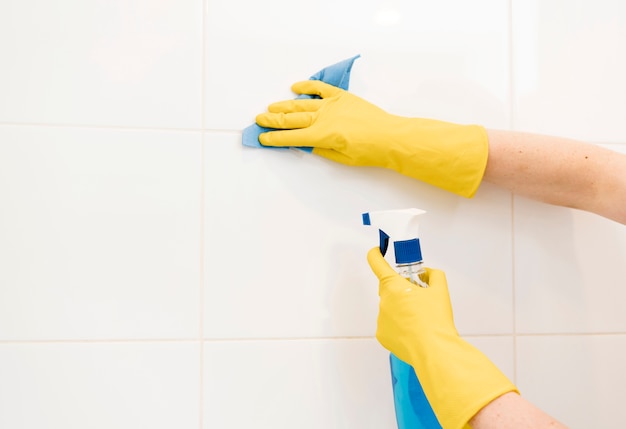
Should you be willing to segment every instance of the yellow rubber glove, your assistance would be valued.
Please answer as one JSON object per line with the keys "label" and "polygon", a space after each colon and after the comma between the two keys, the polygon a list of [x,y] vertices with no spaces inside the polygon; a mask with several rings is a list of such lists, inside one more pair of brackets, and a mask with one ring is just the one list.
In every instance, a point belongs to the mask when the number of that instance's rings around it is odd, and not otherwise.
{"label": "yellow rubber glove", "polygon": [[460,337],[455,327],[445,274],[440,270],[427,269],[429,288],[424,288],[414,285],[400,276],[392,269],[376,247],[368,252],[368,262],[379,280],[380,309],[376,336],[381,344],[400,359],[413,367],[428,400],[443,429],[455,429],[466,428],[471,418],[486,405],[499,396],[517,389],[497,367],[482,353]]}
{"label": "yellow rubber glove", "polygon": [[275,103],[269,106],[269,112],[256,116],[257,125],[280,130],[260,134],[260,144],[272,146],[304,146],[313,147],[316,154],[347,165],[384,167],[466,197],[474,196],[483,177],[488,155],[488,141],[485,128],[475,125],[461,125],[429,119],[403,117],[389,114],[376,106],[344,90],[317,80],[308,80],[292,85],[293,91],[299,94],[319,95],[322,99],[298,99]]}

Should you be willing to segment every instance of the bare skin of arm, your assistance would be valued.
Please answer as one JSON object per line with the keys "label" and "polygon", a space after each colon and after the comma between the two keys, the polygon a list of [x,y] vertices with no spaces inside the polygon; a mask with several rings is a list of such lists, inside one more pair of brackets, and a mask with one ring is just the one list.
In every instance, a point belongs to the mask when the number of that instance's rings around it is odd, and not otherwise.
{"label": "bare skin of arm", "polygon": [[494,400],[478,412],[470,421],[470,426],[474,429],[567,429],[567,427],[557,421],[516,393],[507,393]]}
{"label": "bare skin of arm", "polygon": [[[551,204],[589,211],[626,225],[626,155],[594,145],[564,138],[509,131],[488,130],[489,142],[489,158],[483,180],[505,188],[516,194]],[[515,429],[548,428],[562,429],[566,427],[516,393],[508,393],[494,400],[475,415],[469,423],[475,429]]]}
{"label": "bare skin of arm", "polygon": [[[569,139],[520,132],[488,130],[489,146],[489,157],[483,180],[505,188],[517,194],[547,203],[589,211],[626,225],[626,156],[601,147]],[[548,428],[563,429],[563,425],[516,393],[508,393],[494,400],[475,415],[469,423],[475,429],[514,429]]]}
{"label": "bare skin of arm", "polygon": [[547,203],[589,211],[626,225],[626,155],[598,146],[564,138],[518,132],[494,130],[487,130],[489,141],[489,156],[483,180],[508,189],[514,193]]}

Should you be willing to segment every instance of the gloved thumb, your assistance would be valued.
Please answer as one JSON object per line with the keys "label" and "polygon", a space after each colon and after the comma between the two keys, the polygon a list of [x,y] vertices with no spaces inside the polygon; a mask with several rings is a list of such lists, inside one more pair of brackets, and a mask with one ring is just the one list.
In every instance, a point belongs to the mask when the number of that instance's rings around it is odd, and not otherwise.
{"label": "gloved thumb", "polygon": [[395,271],[384,258],[380,251],[380,247],[374,247],[368,252],[367,257],[370,267],[379,280],[381,281],[386,278],[398,275]]}
{"label": "gloved thumb", "polygon": [[322,81],[313,79],[314,80],[309,80],[297,82],[292,85],[292,91],[298,94],[317,95],[323,98],[328,98],[345,91],[340,88]]}

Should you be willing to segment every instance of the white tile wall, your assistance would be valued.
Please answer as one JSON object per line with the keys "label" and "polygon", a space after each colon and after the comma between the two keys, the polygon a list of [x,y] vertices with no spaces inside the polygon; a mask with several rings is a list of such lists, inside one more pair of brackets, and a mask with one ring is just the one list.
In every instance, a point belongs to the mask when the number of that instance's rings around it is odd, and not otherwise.
{"label": "white tile wall", "polygon": [[388,362],[388,353],[373,339],[357,339],[353,340],[319,340],[210,342],[205,345],[205,428],[223,427],[228,428],[259,427],[340,428],[351,427],[370,428],[393,427],[395,420]]}
{"label": "white tile wall", "polygon": [[[375,169],[351,169],[314,156],[291,150],[263,150],[241,147],[239,134],[214,134],[206,135],[205,156],[207,200],[205,238],[206,278],[204,332],[210,338],[239,338],[345,336],[370,336],[374,335],[377,306],[377,282],[366,263],[365,252],[379,243],[377,229],[361,226],[361,213],[372,210],[417,206],[426,210],[421,227],[424,257],[434,266],[446,269],[455,298],[454,305],[461,332],[475,334],[512,333],[511,223],[510,196],[486,185],[473,202],[449,195],[386,171]],[[482,318],[475,318],[476,305],[490,310]],[[485,229],[491,239],[485,240]]]}
{"label": "white tile wall", "polygon": [[96,429],[152,427],[165,428],[197,428],[199,419],[199,345],[192,343],[176,342],[68,343],[52,343],[0,344],[0,428],[92,428]]}
{"label": "white tile wall", "polygon": [[202,0],[161,0],[154,2],[147,0],[101,0],[85,2],[74,0],[61,2],[4,0],[0,8],[0,50],[3,54],[3,66],[0,70],[0,116],[3,122],[61,124],[86,124],[162,128],[198,128],[201,124],[202,60],[200,53],[202,43]]}
{"label": "white tile wall", "polygon": [[182,1],[8,2],[0,3],[0,309],[0,428],[48,427],[265,428],[310,427],[394,427],[386,352],[374,340],[377,305],[376,282],[366,263],[365,252],[377,243],[377,231],[359,225],[364,211],[415,206],[426,210],[421,227],[426,262],[447,272],[458,330],[497,364],[530,399],[575,428],[624,426],[626,419],[618,401],[623,398],[626,320],[623,313],[626,242],[624,227],[593,215],[516,198],[492,185],[483,185],[474,199],[465,200],[385,170],[347,167],[301,152],[242,148],[239,134],[270,102],[292,97],[290,85],[337,61],[361,53],[353,69],[350,90],[394,113],[565,135],[626,151],[624,61],[626,9],[619,0],[536,1],[502,0],[419,2],[333,2],[189,0]]}
{"label": "white tile wall", "polygon": [[363,55],[354,65],[351,87],[355,92],[384,108],[399,114],[423,115],[484,124],[494,127],[506,127],[509,122],[509,25],[508,4],[507,0],[480,0],[469,2],[450,0],[432,2],[401,0],[391,2],[322,0],[312,4],[303,1],[275,0],[268,2],[253,2],[248,0],[208,1],[206,52],[206,96],[205,127],[221,129],[241,129],[266,107],[269,102],[292,97],[290,86],[293,82],[305,79],[324,67],[357,54]]}
{"label": "white tile wall", "polygon": [[512,0],[513,41],[515,89],[515,125],[518,129],[565,136],[598,142],[611,142],[624,143],[626,139],[626,123],[624,113],[626,109],[626,62],[622,54],[626,48],[626,27],[623,20],[626,15],[626,3],[618,0],[577,0],[573,1],[563,0],[543,1],[537,0]]}
{"label": "white tile wall", "polygon": [[[205,428],[220,427],[225,424],[233,428],[256,426],[265,427],[285,427],[296,425],[304,429],[321,427],[336,428],[354,427],[367,428],[394,427],[395,423],[391,386],[389,380],[388,353],[373,339],[336,340],[220,341],[208,342],[205,346],[205,390],[204,403]],[[509,377],[513,378],[513,342],[511,338],[493,337],[474,337],[467,339],[486,353]]]}
{"label": "white tile wall", "polygon": [[517,341],[517,379],[519,387],[529,400],[542,404],[545,410],[572,428],[603,428],[624,427],[626,423],[626,411],[623,406],[623,399],[626,394],[626,373],[623,365],[626,354],[626,335],[588,335],[519,337]]}
{"label": "white tile wall", "polygon": [[[388,362],[388,353],[373,339],[321,339],[315,340],[213,341],[205,344],[205,428],[222,427],[230,428],[255,427],[343,428],[348,427],[370,428],[395,427],[395,420]],[[467,340],[485,352],[508,376],[513,377],[513,338],[495,337],[472,337]]]}
{"label": "white tile wall", "polygon": [[0,126],[0,199],[3,205],[0,215],[0,258],[3,267],[0,271],[0,340],[31,340],[129,338],[196,338],[199,332],[200,260],[201,161],[201,133],[191,133],[57,127]]}

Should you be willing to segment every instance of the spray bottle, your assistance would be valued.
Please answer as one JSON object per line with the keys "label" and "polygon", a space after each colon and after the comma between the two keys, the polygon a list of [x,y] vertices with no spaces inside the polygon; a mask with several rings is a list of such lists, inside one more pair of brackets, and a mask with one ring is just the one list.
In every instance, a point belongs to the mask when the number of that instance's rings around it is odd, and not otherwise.
{"label": "spray bottle", "polygon": [[[390,249],[389,241],[393,241],[392,252],[397,272],[403,277],[420,287],[428,287],[426,273],[424,268],[418,232],[419,228],[418,216],[427,212],[415,208],[407,209],[370,212],[362,215],[364,225],[371,225],[379,228],[380,250],[384,257]],[[398,429],[440,429],[441,427],[424,393],[420,383],[412,367],[390,353],[390,363],[396,418]],[[391,254],[386,256],[391,259]]]}

